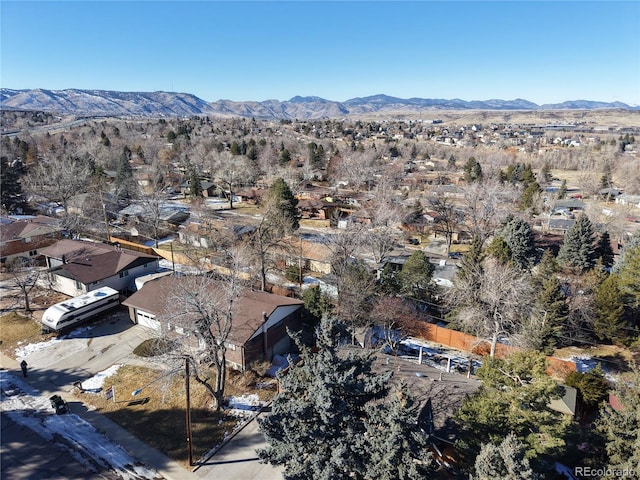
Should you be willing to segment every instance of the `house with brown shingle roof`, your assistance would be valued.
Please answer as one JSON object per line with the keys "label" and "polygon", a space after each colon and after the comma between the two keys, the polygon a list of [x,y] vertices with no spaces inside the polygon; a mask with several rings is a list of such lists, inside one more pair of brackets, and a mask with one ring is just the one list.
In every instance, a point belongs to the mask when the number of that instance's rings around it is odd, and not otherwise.
{"label": "house with brown shingle roof", "polygon": [[122,248],[118,245],[85,241],[64,239],[39,251],[45,258],[48,269],[48,279],[50,288],[73,297],[78,296],[95,289],[107,286],[120,291],[129,290],[137,277],[153,273],[159,269],[159,257]]}
{"label": "house with brown shingle roof", "polygon": [[4,218],[0,227],[0,260],[2,264],[15,258],[21,258],[32,259],[38,257],[41,249],[54,243],[62,237],[62,228],[58,219],[40,215],[38,216],[19,218]]}
{"label": "house with brown shingle roof", "polygon": [[[250,367],[252,363],[262,361],[271,361],[275,355],[281,355],[291,351],[292,343],[286,329],[297,331],[301,326],[301,315],[304,302],[298,299],[272,294],[266,292],[245,290],[235,302],[232,308],[232,327],[226,343],[227,350],[226,359],[229,366],[243,371]],[[146,282],[142,288],[122,303],[129,308],[129,315],[132,322],[157,330],[174,330],[180,334],[188,333],[183,327],[172,325],[166,320],[171,314],[176,292],[180,292],[180,282],[186,282],[185,277],[171,275],[159,278]],[[216,281],[211,280],[210,287],[214,292],[220,287]]]}

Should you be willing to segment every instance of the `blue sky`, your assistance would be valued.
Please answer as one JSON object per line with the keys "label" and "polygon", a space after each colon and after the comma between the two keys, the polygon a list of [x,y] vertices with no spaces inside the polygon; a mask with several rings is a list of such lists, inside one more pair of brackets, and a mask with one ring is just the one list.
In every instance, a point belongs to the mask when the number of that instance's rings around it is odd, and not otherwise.
{"label": "blue sky", "polygon": [[72,88],[130,91],[176,91],[192,93],[205,100],[287,100],[296,95],[317,96],[336,101],[382,93],[403,98],[457,98],[473,100],[524,98],[539,104],[582,99],[640,104],[640,1],[529,1],[418,1],[230,2],[208,1],[102,1],[42,2],[0,1],[1,28],[1,87],[20,89],[31,88],[59,89]]}

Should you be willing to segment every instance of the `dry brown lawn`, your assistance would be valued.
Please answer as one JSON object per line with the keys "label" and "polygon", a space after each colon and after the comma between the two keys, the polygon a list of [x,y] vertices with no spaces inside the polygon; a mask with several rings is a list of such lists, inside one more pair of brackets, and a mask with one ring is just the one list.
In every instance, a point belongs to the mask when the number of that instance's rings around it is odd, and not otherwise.
{"label": "dry brown lawn", "polygon": [[36,320],[16,312],[10,312],[0,316],[0,341],[1,339],[0,349],[3,353],[13,358],[15,348],[22,344],[35,343],[43,340],[44,336],[41,333],[41,324]]}
{"label": "dry brown lawn", "polygon": [[[116,374],[107,378],[100,393],[82,393],[78,395],[83,401],[94,406],[97,410],[125,428],[141,440],[157,449],[186,468],[188,467],[188,453],[186,443],[186,394],[184,376],[182,371],[172,376],[160,371],[142,367],[125,365],[119,368]],[[224,412],[216,412],[212,407],[211,397],[203,386],[191,378],[190,389],[193,457],[196,461],[222,442],[224,438],[239,426],[239,419]],[[257,393],[264,402],[270,400],[276,392],[275,384],[270,388],[257,389],[256,384],[257,376],[250,374],[243,375],[236,372],[230,372],[225,391],[226,396]],[[104,391],[113,385],[115,392],[115,401],[106,399]],[[143,390],[136,396],[132,396],[132,392],[139,388]]]}

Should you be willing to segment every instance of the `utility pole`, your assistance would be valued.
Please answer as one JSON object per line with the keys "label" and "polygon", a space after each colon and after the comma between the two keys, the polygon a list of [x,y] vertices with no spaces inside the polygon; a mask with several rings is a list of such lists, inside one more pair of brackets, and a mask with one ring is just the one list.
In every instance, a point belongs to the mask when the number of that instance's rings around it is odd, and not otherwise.
{"label": "utility pole", "polygon": [[190,394],[189,379],[190,375],[189,362],[189,357],[185,356],[185,378],[186,400],[186,432],[187,438],[186,438],[188,449],[188,454],[189,466],[193,466],[193,460],[191,428],[190,400]]}
{"label": "utility pole", "polygon": [[102,207],[104,218],[106,234],[106,238],[107,242],[111,241],[108,218],[105,203],[104,201],[102,188],[99,189],[100,196],[100,200]]}

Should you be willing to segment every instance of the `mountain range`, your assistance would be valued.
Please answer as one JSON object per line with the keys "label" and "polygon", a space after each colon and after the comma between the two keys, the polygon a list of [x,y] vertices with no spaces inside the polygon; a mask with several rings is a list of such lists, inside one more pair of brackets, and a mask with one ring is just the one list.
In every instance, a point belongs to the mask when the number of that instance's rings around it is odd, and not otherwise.
{"label": "mountain range", "polygon": [[450,110],[538,111],[543,110],[583,110],[606,109],[640,110],[640,106],[630,106],[621,102],[603,102],[583,100],[567,101],[562,103],[538,105],[525,99],[505,100],[466,101],[459,99],[433,99],[415,98],[403,99],[380,94],[338,102],[312,96],[296,96],[287,101],[270,100],[262,101],[241,101],[219,100],[215,102],[208,102],[188,93],[156,92],[128,92],[72,89],[60,90],[32,89],[20,90],[1,88],[0,93],[0,108],[6,110],[27,110],[48,111],[64,114],[95,116],[145,116],[149,117],[220,116],[230,117],[235,116],[269,120],[290,119],[304,120],[390,112],[406,114]]}

